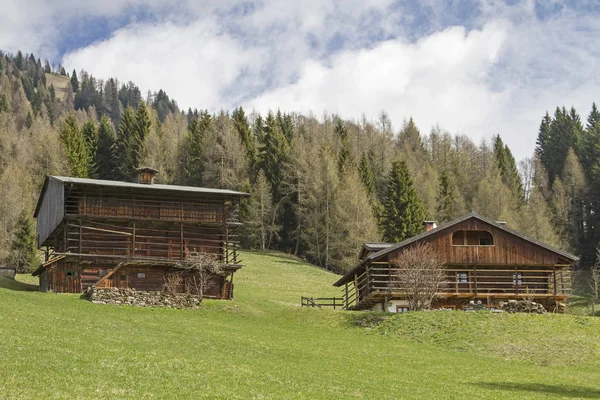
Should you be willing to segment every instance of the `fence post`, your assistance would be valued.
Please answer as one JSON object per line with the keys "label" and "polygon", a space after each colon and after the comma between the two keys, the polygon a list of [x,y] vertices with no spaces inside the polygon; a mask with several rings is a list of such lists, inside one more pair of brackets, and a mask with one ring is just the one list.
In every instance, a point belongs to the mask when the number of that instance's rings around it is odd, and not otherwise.
{"label": "fence post", "polygon": [[348,284],[346,281],[345,288],[345,309],[348,309]]}

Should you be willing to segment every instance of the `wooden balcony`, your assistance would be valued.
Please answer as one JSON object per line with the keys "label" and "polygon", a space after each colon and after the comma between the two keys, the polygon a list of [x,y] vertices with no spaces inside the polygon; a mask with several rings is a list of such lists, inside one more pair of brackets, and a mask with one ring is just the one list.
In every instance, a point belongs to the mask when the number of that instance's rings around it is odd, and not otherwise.
{"label": "wooden balcony", "polygon": [[[446,267],[446,278],[436,296],[439,299],[510,299],[527,298],[564,300],[571,291],[571,283],[569,269],[562,267],[518,266],[509,269],[498,266],[453,266]],[[405,298],[409,288],[400,287],[396,279],[397,270],[392,265],[385,263],[380,263],[375,265],[369,265],[363,273],[355,276],[354,281],[347,283],[343,288],[344,308],[349,309],[366,309],[386,299],[400,299]]]}

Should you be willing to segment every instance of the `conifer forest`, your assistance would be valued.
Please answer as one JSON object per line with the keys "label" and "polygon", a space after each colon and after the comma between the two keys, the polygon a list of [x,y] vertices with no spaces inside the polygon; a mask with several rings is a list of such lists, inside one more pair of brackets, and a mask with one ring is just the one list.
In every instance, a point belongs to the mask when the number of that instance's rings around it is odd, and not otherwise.
{"label": "conifer forest", "polygon": [[244,190],[253,195],[241,205],[240,216],[243,222],[243,248],[275,249],[297,255],[337,273],[355,266],[359,249],[364,242],[401,241],[423,231],[423,220],[435,220],[439,225],[473,210],[493,220],[504,221],[513,229],[581,257],[579,268],[588,269],[594,262],[600,239],[600,112],[594,103],[580,111],[561,104],[541,115],[536,148],[529,158],[517,161],[499,133],[478,144],[465,135],[454,135],[439,127],[421,132],[409,114],[402,126],[393,126],[385,111],[375,121],[359,116],[345,121],[334,115],[317,116],[281,111],[275,106],[266,115],[239,108],[212,113],[201,108],[184,110],[163,91],[142,93],[135,83],[93,77],[85,71],[66,71],[32,55],[19,52],[12,54],[0,53],[0,264],[13,263],[24,273],[38,263],[33,212],[46,174],[131,181],[138,166],[149,166],[159,170],[156,180],[160,183]]}

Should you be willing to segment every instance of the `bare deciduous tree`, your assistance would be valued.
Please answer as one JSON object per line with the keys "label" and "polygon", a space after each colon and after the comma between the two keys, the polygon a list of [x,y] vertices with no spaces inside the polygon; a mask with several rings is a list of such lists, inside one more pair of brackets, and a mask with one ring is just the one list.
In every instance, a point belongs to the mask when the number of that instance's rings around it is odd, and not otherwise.
{"label": "bare deciduous tree", "polygon": [[591,295],[591,306],[592,316],[596,315],[595,314],[595,304],[600,297],[600,247],[596,251],[597,256],[595,264],[591,267],[590,272],[590,277],[588,282],[591,289],[592,290]]}
{"label": "bare deciduous tree", "polygon": [[396,259],[392,261],[395,267],[394,273],[390,283],[390,288],[393,292],[398,293],[408,300],[409,304],[410,310],[422,310],[430,307],[432,302],[435,297],[447,284],[447,275],[443,264],[437,252],[427,243],[419,243],[401,252]]}
{"label": "bare deciduous tree", "polygon": [[204,296],[204,292],[212,287],[214,283],[213,278],[216,276],[224,276],[225,274],[224,265],[216,259],[213,254],[202,252],[195,250],[189,251],[188,249],[186,259],[178,263],[178,267],[189,271],[193,271],[197,273],[197,275],[192,277],[188,283],[188,291],[196,294],[201,300]]}

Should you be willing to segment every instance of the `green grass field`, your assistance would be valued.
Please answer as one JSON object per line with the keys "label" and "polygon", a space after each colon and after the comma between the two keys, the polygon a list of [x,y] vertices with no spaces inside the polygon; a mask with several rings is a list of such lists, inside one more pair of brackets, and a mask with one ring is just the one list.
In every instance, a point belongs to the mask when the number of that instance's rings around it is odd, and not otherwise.
{"label": "green grass field", "polygon": [[349,398],[381,399],[544,398],[600,398],[600,318],[566,315],[518,315],[453,312],[427,312],[392,315],[300,308],[300,295],[327,296],[340,294],[331,284],[337,279],[334,275],[282,254],[242,253],[247,266],[235,275],[235,301],[204,301],[200,310],[150,309],[92,304],[74,295],[35,292],[34,279],[20,275],[17,283],[0,277],[0,398],[69,398],[189,398],[326,399]]}

